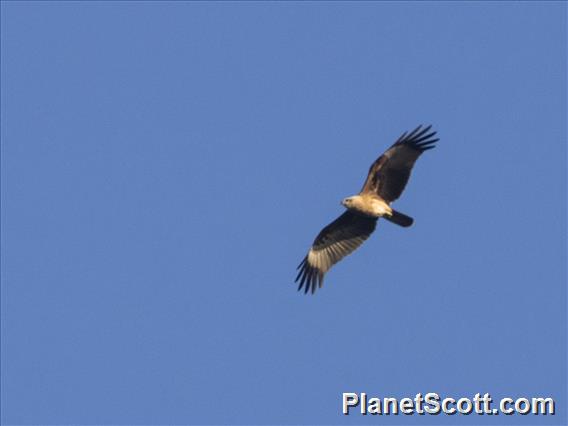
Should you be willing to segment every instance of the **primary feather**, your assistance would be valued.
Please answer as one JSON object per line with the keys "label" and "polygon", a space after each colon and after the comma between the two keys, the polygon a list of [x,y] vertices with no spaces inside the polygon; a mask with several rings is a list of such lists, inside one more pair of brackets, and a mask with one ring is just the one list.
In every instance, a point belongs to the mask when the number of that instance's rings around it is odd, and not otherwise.
{"label": "primary feather", "polygon": [[295,281],[300,280],[298,290],[304,288],[304,292],[315,292],[316,288],[322,286],[324,274],[337,262],[358,248],[370,235],[375,229],[377,218],[369,217],[348,210],[320,231],[310,250],[298,267],[299,271]]}
{"label": "primary feather", "polygon": [[419,126],[408,134],[403,133],[396,142],[371,165],[367,178],[361,191],[363,193],[375,193],[388,202],[392,202],[399,198],[405,187],[408,182],[413,166],[421,154],[427,150],[434,148],[435,144],[439,139],[434,137],[437,133],[434,131],[430,132],[431,126],[423,128]]}

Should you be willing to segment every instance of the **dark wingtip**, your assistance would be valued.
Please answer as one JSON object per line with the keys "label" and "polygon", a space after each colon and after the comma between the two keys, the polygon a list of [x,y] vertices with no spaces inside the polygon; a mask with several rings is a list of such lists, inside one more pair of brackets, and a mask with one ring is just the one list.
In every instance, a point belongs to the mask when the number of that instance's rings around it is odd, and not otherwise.
{"label": "dark wingtip", "polygon": [[314,294],[317,288],[318,287],[322,288],[323,278],[324,274],[315,267],[311,266],[307,261],[307,255],[298,267],[299,271],[297,276],[294,282],[299,282],[298,291],[304,291],[304,295],[309,293]]}
{"label": "dark wingtip", "polygon": [[421,152],[431,149],[435,147],[435,143],[439,141],[439,138],[435,138],[437,132],[435,131],[430,132],[432,125],[424,126],[421,124],[411,132],[407,135],[403,134],[395,144],[403,144],[413,148]]}

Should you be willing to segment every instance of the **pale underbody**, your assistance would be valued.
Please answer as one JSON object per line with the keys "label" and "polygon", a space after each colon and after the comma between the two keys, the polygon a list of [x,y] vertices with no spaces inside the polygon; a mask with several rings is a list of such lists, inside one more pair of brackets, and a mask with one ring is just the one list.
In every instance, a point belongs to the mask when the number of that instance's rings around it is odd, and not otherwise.
{"label": "pale underbody", "polygon": [[345,198],[341,203],[345,208],[373,217],[392,216],[392,210],[388,203],[381,198],[372,194],[363,194],[361,195],[356,195]]}

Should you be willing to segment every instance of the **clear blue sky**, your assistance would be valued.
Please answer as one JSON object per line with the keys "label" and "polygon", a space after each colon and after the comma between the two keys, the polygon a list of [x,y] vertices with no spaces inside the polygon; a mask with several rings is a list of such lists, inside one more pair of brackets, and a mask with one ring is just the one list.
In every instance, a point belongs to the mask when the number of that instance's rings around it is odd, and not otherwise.
{"label": "clear blue sky", "polygon": [[[566,2],[498,3],[405,2],[311,3],[1,2],[2,272],[2,422],[7,424],[124,423],[167,424],[222,423],[337,424],[564,424],[566,420]],[[421,123],[433,123],[441,142],[419,160],[407,189],[395,207],[416,218],[413,228],[404,229],[382,221],[368,243],[329,272],[323,290],[312,297],[296,293],[295,269],[319,230],[342,212],[339,200],[360,190],[370,163],[401,134]],[[488,392],[494,397],[553,396],[558,402],[556,417],[424,416],[377,418],[341,415],[341,392],[366,392],[373,396],[410,396],[431,391],[455,398]]]}

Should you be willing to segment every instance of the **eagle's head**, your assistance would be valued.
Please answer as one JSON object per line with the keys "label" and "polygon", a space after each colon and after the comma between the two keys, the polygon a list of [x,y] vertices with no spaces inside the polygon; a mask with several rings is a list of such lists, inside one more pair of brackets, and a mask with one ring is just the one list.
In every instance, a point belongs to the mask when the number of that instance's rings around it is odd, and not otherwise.
{"label": "eagle's head", "polygon": [[341,203],[344,207],[349,208],[353,207],[354,202],[353,197],[345,197],[341,202]]}
{"label": "eagle's head", "polygon": [[360,195],[353,195],[348,197],[347,197],[342,200],[341,203],[345,208],[352,210],[363,210],[365,209],[365,205],[364,201]]}

